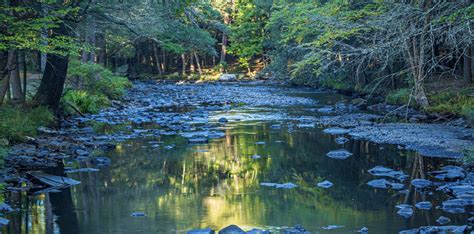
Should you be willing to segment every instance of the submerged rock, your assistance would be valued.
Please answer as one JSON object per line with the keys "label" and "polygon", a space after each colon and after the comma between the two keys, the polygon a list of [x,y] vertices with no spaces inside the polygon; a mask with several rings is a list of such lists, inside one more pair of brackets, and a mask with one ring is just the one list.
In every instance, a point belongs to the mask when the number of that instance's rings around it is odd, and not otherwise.
{"label": "submerged rock", "polygon": [[218,119],[218,122],[223,123],[227,123],[228,121],[228,119],[224,117],[222,117]]}
{"label": "submerged rock", "polygon": [[1,203],[0,206],[0,212],[11,212],[15,210],[9,205],[5,203]]}
{"label": "submerged rock", "polygon": [[340,128],[334,127],[336,128],[332,128],[324,129],[323,132],[327,134],[336,135],[341,135],[346,134],[350,132],[348,129]]}
{"label": "submerged rock", "polygon": [[420,202],[415,205],[418,209],[426,210],[430,210],[432,207],[432,203],[428,201],[422,201],[424,202]]}
{"label": "submerged rock", "polygon": [[187,232],[187,234],[214,234],[215,232],[215,231],[209,228],[205,229],[194,229]]}
{"label": "submerged rock", "polygon": [[398,233],[400,234],[416,234],[420,233],[422,234],[441,233],[464,233],[467,229],[467,225],[462,225],[464,226],[424,226],[422,227],[409,230],[405,230]]}
{"label": "submerged rock", "polygon": [[414,213],[413,208],[409,207],[403,207],[405,208],[401,208],[397,213],[399,215],[405,218],[407,218],[411,217]]}
{"label": "submerged rock", "polygon": [[81,168],[77,169],[73,169],[65,170],[65,173],[78,173],[87,172],[85,173],[90,172],[98,172],[99,170],[100,169],[92,168]]}
{"label": "submerged rock", "polygon": [[337,137],[335,140],[335,141],[337,144],[341,144],[341,145],[346,143],[350,140],[344,137]]}
{"label": "submerged rock", "polygon": [[206,138],[190,138],[192,139],[188,139],[188,143],[193,144],[205,144],[209,142],[210,141]]}
{"label": "submerged rock", "polygon": [[220,234],[245,234],[245,231],[244,231],[239,227],[235,225],[231,225],[229,226],[228,226],[218,232]]}
{"label": "submerged rock", "polygon": [[290,189],[298,187],[296,184],[290,183],[285,183],[281,184],[277,183],[260,183],[261,186],[272,187],[279,188]]}
{"label": "submerged rock", "polygon": [[405,180],[408,176],[402,172],[400,171],[396,171],[392,169],[381,166],[377,166],[373,168],[368,170],[369,173],[375,176],[383,176],[397,179],[401,181]]}
{"label": "submerged rock", "polygon": [[434,175],[435,178],[441,180],[450,181],[464,178],[465,176],[464,169],[460,167],[456,166],[445,166],[440,169],[442,170],[430,172],[431,175]]}
{"label": "submerged rock", "polygon": [[370,230],[366,227],[362,227],[362,228],[357,231],[357,232],[362,233],[368,233],[369,231]]}
{"label": "submerged rock", "polygon": [[4,226],[8,225],[10,221],[8,219],[1,217],[0,218],[0,226]]}
{"label": "submerged rock", "polygon": [[273,124],[275,125],[271,125],[270,128],[273,129],[277,130],[282,128],[282,125],[280,124]]}
{"label": "submerged rock", "polygon": [[471,217],[467,219],[467,224],[471,226],[474,226],[474,217]]}
{"label": "submerged rock", "polygon": [[432,185],[432,182],[428,180],[424,179],[415,179],[413,180],[412,180],[411,184],[415,187],[421,189],[423,189],[429,187]]}
{"label": "submerged rock", "polygon": [[269,234],[271,233],[267,230],[263,230],[254,228],[254,229],[251,230],[246,232],[246,234]]}
{"label": "submerged rock", "polygon": [[91,162],[99,166],[106,166],[110,164],[111,162],[111,160],[109,158],[105,157],[95,157],[91,159]]}
{"label": "submerged rock", "polygon": [[319,187],[324,188],[329,188],[333,186],[334,184],[331,182],[327,180],[324,181],[319,183],[317,183],[318,188]]}
{"label": "submerged rock", "polygon": [[465,211],[465,206],[466,204],[464,200],[460,199],[449,199],[451,200],[444,201],[442,204],[442,208],[445,212],[452,213],[464,213]]}
{"label": "submerged rock", "polygon": [[442,225],[444,225],[450,222],[451,220],[450,218],[443,216],[441,216],[435,221]]}
{"label": "submerged rock", "polygon": [[174,145],[168,145],[164,147],[164,149],[169,150],[173,149],[174,147]]}
{"label": "submerged rock", "polygon": [[384,189],[389,189],[389,188],[393,189],[398,190],[405,188],[403,184],[391,182],[385,179],[376,179],[368,182],[367,184],[372,187]]}
{"label": "submerged rock", "polygon": [[51,175],[39,172],[30,172],[29,175],[34,179],[41,183],[49,186],[55,188],[62,188],[76,185],[80,184],[80,181],[79,181],[66,177]]}
{"label": "submerged rock", "polygon": [[323,227],[322,228],[322,229],[327,230],[333,230],[338,229],[346,227],[342,225],[328,225]]}
{"label": "submerged rock", "polygon": [[334,108],[330,107],[325,107],[317,109],[318,112],[325,114],[333,113],[335,111]]}
{"label": "submerged rock", "polygon": [[328,152],[326,155],[331,158],[338,159],[342,159],[340,160],[346,159],[353,155],[353,154],[346,150],[342,149],[338,150],[336,150]]}
{"label": "submerged rock", "polygon": [[133,217],[143,217],[147,215],[143,212],[134,212],[130,215]]}

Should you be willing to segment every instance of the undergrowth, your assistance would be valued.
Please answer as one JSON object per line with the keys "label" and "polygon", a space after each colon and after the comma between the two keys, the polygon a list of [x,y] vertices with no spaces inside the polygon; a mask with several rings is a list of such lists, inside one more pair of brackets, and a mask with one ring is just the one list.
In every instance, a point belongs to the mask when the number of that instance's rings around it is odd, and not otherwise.
{"label": "undergrowth", "polygon": [[112,71],[97,64],[89,63],[81,64],[79,61],[73,60],[70,64],[68,71],[67,88],[63,98],[63,106],[66,112],[73,112],[71,105],[77,109],[84,113],[96,113],[101,109],[108,106],[110,104],[110,100],[119,99],[125,94],[127,88],[131,87],[131,82],[125,77],[115,75]]}
{"label": "undergrowth", "polygon": [[37,129],[42,126],[46,126],[50,125],[54,122],[55,118],[52,112],[48,108],[44,107],[39,107],[27,110],[24,110],[16,108],[6,107],[2,107],[0,110],[0,138],[4,138],[11,141],[15,142],[24,140],[28,136],[32,137],[37,135]]}

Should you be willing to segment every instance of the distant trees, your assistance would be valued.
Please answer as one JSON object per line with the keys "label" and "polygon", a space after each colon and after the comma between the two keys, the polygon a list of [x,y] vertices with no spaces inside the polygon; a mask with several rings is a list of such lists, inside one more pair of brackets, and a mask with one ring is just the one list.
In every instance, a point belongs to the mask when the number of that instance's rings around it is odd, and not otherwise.
{"label": "distant trees", "polygon": [[[128,75],[134,76],[140,73],[155,73],[162,74],[182,66],[183,75],[188,70],[202,72],[203,66],[219,54],[216,50],[217,34],[228,33],[227,28],[221,20],[221,15],[211,7],[210,3],[191,1],[120,1],[116,0],[102,1],[91,0],[85,1],[23,1],[13,0],[3,2],[0,11],[0,70],[0,105],[8,99],[10,104],[23,103],[26,99],[26,79],[21,80],[20,69],[26,78],[26,70],[41,70],[42,78],[37,91],[31,101],[33,105],[45,105],[56,112],[62,95],[70,59],[78,59],[83,63],[96,63],[114,70],[126,64]],[[19,59],[26,53],[32,58],[28,61]]]}
{"label": "distant trees", "polygon": [[70,59],[88,63],[95,63],[133,77],[149,74],[165,75],[180,72],[182,76],[190,74],[202,74],[218,65],[222,66],[235,62],[252,74],[265,66],[264,72],[277,77],[301,83],[324,85],[337,88],[354,87],[360,90],[367,87],[373,88],[389,85],[393,87],[410,86],[415,102],[424,107],[429,105],[424,86],[425,81],[431,77],[447,75],[463,77],[465,83],[472,83],[473,49],[473,26],[474,8],[471,0],[455,1],[426,0],[406,1],[346,1],[334,0],[308,1],[264,0],[260,1],[238,0],[138,1],[127,0],[46,1],[3,0],[0,13],[0,103],[22,104],[26,102],[26,71],[42,71],[41,83],[32,100],[35,105],[46,105],[56,111],[62,94]]}
{"label": "distant trees", "polygon": [[410,77],[413,89],[412,94],[417,104],[424,107],[429,105],[424,86],[424,82],[435,75],[449,74],[454,75],[459,68],[459,64],[465,61],[464,67],[467,81],[471,70],[469,63],[472,59],[469,53],[474,37],[472,26],[474,9],[472,4],[467,4],[457,1],[443,1],[421,0],[408,2],[404,1],[380,1],[357,3],[342,3],[338,1],[316,4],[308,3],[282,4],[274,7],[274,11],[266,27],[269,37],[265,40],[270,41],[273,67],[279,67],[273,71],[289,74],[295,79],[303,78],[325,82],[340,82],[345,80],[361,86],[371,83],[373,88],[388,80],[398,80],[406,83],[406,78]]}

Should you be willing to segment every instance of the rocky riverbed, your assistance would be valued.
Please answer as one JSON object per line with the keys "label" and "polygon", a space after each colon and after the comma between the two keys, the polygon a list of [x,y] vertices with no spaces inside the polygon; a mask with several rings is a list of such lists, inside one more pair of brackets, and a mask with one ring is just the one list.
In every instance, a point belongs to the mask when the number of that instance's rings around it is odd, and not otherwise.
{"label": "rocky riverbed", "polygon": [[[440,157],[443,165],[426,167],[422,165],[423,173],[419,175],[382,165],[363,171],[372,179],[363,183],[373,188],[394,192],[398,195],[425,196],[421,204],[398,204],[396,209],[400,216],[409,219],[419,210],[434,209],[451,214],[469,215],[474,201],[473,175],[469,168],[464,168],[459,162],[465,149],[474,146],[473,129],[461,125],[384,122],[386,111],[379,107],[369,108],[347,97],[321,90],[250,84],[178,84],[149,82],[136,82],[122,101],[114,101],[111,107],[97,114],[69,119],[63,122],[60,129],[40,128],[41,135],[24,143],[13,146],[6,160],[6,168],[1,174],[1,180],[7,184],[7,190],[14,192],[24,191],[32,196],[52,192],[78,185],[81,181],[73,174],[98,173],[114,164],[114,158],[106,154],[136,139],[153,139],[163,137],[177,137],[182,140],[172,143],[159,140],[148,140],[146,147],[164,154],[195,145],[204,145],[230,137],[228,131],[236,126],[255,125],[264,122],[267,130],[287,134],[313,132],[331,137],[333,144],[340,145],[342,149],[329,150],[320,156],[342,162],[350,160],[356,152],[346,147],[356,141],[367,141],[381,149],[394,145],[398,151],[410,152],[414,151],[426,158]],[[422,230],[468,230],[473,222],[471,217],[451,225],[445,218],[440,225],[433,225],[410,229],[404,233],[416,233]],[[273,181],[259,181],[260,189],[296,190],[308,187],[308,185],[299,183],[290,177],[285,180]],[[328,180],[320,180],[311,187],[329,190],[340,185]],[[272,142],[260,140],[253,143],[258,147],[267,147],[271,144],[285,143],[282,139]],[[345,223],[323,225],[320,230],[343,228]],[[313,143],[307,141],[292,143],[296,147],[304,148]],[[251,160],[263,160],[271,156],[252,154]],[[421,118],[419,113],[412,111],[408,119]],[[303,230],[295,233],[306,233],[305,228],[298,226],[293,230]],[[430,201],[430,196],[435,196],[442,201]],[[4,212],[15,212],[15,209],[3,209]],[[366,230],[361,226],[351,230]],[[284,230],[274,227],[270,230]]]}

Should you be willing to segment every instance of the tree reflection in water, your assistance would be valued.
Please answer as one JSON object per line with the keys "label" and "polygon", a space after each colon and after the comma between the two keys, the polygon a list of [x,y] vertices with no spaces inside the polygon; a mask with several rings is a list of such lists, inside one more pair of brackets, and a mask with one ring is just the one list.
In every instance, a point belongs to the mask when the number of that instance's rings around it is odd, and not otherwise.
{"label": "tree reflection in water", "polygon": [[[321,129],[296,129],[290,132],[286,128],[274,129],[269,128],[275,122],[238,124],[227,126],[224,139],[216,139],[205,145],[187,145],[186,140],[178,136],[165,136],[147,139],[138,139],[121,143],[115,151],[104,153],[114,161],[111,166],[96,173],[82,173],[70,175],[83,183],[61,193],[40,196],[33,199],[41,202],[29,208],[34,214],[22,214],[9,228],[22,227],[25,233],[25,216],[30,219],[28,229],[48,232],[55,229],[86,233],[135,232],[140,231],[145,233],[179,231],[202,227],[221,228],[232,223],[243,227],[260,226],[287,226],[299,224],[312,231],[321,231],[320,227],[332,224],[345,225],[347,230],[356,230],[365,225],[374,233],[390,231],[395,232],[404,229],[432,224],[440,214],[440,210],[422,211],[416,210],[413,217],[405,219],[397,215],[394,206],[403,203],[414,205],[418,202],[426,200],[428,195],[417,192],[407,183],[414,178],[428,178],[427,172],[436,169],[432,166],[446,163],[441,159],[428,158],[409,152],[401,151],[393,146],[382,146],[363,141],[351,141],[342,146],[355,155],[345,160],[335,160],[325,156],[327,152],[342,147],[334,143],[335,136],[323,134]],[[409,193],[404,194],[397,191],[374,189],[365,184],[375,178],[366,171],[378,165],[403,171],[411,176],[406,182]],[[267,188],[258,185],[263,182],[290,182],[298,184],[298,188],[287,190]],[[316,183],[327,179],[335,185],[327,190],[316,187]],[[131,212],[146,212],[147,217],[130,217]],[[160,148],[150,147],[152,141],[164,141]],[[162,146],[176,144],[173,150],[165,150]],[[466,217],[452,217],[453,223]],[[442,195],[434,193],[435,201],[441,202],[437,197]],[[253,159],[252,155],[261,155],[260,159]],[[80,167],[93,167],[85,163]]]}

